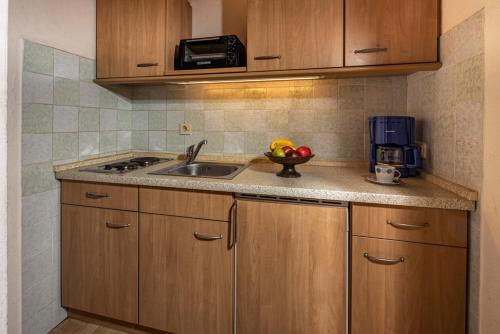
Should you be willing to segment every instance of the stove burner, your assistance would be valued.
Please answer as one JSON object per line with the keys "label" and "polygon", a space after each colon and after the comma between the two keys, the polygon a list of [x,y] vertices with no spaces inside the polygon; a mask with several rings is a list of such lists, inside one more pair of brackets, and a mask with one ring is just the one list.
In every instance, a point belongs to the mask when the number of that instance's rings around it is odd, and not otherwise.
{"label": "stove burner", "polygon": [[173,160],[171,159],[164,159],[153,157],[140,157],[129,160],[121,161],[108,163],[108,164],[87,168],[81,171],[87,171],[99,173],[124,173],[139,169],[148,167],[158,163]]}
{"label": "stove burner", "polygon": [[154,157],[138,157],[140,158],[135,158],[130,160],[130,162],[139,164],[146,167],[151,165],[160,161],[160,158]]}

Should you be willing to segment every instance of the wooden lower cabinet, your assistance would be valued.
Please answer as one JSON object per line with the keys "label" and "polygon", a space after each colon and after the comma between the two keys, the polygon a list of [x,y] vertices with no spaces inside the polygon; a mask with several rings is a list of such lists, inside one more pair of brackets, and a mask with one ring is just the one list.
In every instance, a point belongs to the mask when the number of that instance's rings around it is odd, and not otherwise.
{"label": "wooden lower cabinet", "polygon": [[240,200],[237,209],[237,334],[322,334],[326,333],[337,334],[346,333],[346,250],[347,208]]}
{"label": "wooden lower cabinet", "polygon": [[[140,256],[139,321],[140,325],[180,334],[230,334],[232,330],[232,252],[229,248],[230,222],[216,221],[147,214],[141,214],[140,239]],[[202,240],[213,236],[214,240]]]}
{"label": "wooden lower cabinet", "polygon": [[76,206],[62,204],[61,233],[62,305],[69,308],[132,323],[137,323],[138,306],[138,213],[132,212]]}
{"label": "wooden lower cabinet", "polygon": [[462,248],[360,237],[352,237],[352,295],[351,308],[352,312],[351,327],[351,334],[452,334],[465,333],[466,291],[466,249]]}

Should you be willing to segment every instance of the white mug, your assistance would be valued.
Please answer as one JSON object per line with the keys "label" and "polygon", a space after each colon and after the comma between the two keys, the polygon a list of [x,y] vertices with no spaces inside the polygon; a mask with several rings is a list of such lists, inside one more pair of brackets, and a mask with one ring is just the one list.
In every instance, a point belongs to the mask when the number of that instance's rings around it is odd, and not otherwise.
{"label": "white mug", "polygon": [[391,183],[400,179],[401,175],[401,174],[395,167],[388,165],[382,164],[378,164],[375,168],[376,175],[377,181],[385,183]]}

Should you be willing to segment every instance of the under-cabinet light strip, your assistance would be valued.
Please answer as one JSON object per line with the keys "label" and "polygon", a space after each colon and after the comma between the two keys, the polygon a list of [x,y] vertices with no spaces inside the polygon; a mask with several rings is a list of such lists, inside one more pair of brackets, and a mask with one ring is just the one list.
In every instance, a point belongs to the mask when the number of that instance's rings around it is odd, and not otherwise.
{"label": "under-cabinet light strip", "polygon": [[325,76],[306,76],[304,77],[292,77],[270,78],[243,79],[225,79],[213,80],[191,81],[165,82],[166,84],[173,85],[185,85],[206,84],[234,83],[255,82],[260,82],[283,81],[289,81],[312,80],[316,80],[323,79]]}

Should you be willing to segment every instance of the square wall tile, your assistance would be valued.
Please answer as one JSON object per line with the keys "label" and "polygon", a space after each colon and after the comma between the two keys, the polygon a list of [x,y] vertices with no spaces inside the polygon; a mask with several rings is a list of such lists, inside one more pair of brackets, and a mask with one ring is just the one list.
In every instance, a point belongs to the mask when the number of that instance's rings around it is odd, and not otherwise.
{"label": "square wall tile", "polygon": [[148,131],[132,131],[131,138],[131,144],[132,150],[139,151],[147,151],[149,148],[149,143],[148,145],[149,140],[149,136]]}
{"label": "square wall tile", "polygon": [[57,77],[65,78],[73,80],[79,80],[79,57],[75,55],[65,52],[58,50],[54,50],[54,76]]}
{"label": "square wall tile", "polygon": [[224,149],[224,132],[220,131],[214,131],[210,132],[205,132],[205,138],[207,141],[207,145],[203,148],[203,152],[210,153],[219,153],[219,154],[223,153]]}
{"label": "square wall tile", "polygon": [[118,110],[117,113],[117,130],[127,131],[131,130],[132,126],[132,111],[128,110]]}
{"label": "square wall tile", "polygon": [[245,149],[245,133],[243,132],[225,132],[224,135],[224,153],[231,154],[243,154]]}
{"label": "square wall tile", "polygon": [[22,133],[51,133],[52,130],[53,105],[37,104],[23,104],[22,117]]}
{"label": "square wall tile", "polygon": [[[31,195],[37,193],[49,191],[55,188],[57,182],[53,171],[52,162],[43,162],[45,163],[40,163],[22,166],[22,190],[23,196]],[[23,281],[24,284],[24,278]]]}
{"label": "square wall tile", "polygon": [[224,110],[205,110],[204,113],[204,118],[205,131],[224,131]]}
{"label": "square wall tile", "polygon": [[96,78],[96,64],[94,60],[82,57],[80,57],[79,60],[79,80],[82,81],[90,82]]}
{"label": "square wall tile", "polygon": [[161,110],[157,111],[155,110],[153,111],[149,111],[148,114],[148,130],[153,131],[163,131],[167,130],[167,111],[165,110]]}
{"label": "square wall tile", "polygon": [[192,126],[192,130],[195,131],[204,131],[204,126],[205,116],[203,110],[186,110],[185,113],[185,121],[191,124]]}
{"label": "square wall tile", "polygon": [[269,141],[267,141],[267,137],[265,132],[246,132],[245,135],[245,154],[262,154],[268,150]]}
{"label": "square wall tile", "polygon": [[100,113],[99,109],[95,108],[85,108],[81,107],[79,110],[79,120],[78,118],[79,126],[79,131],[83,131],[87,132],[92,131],[99,131],[100,125]]}
{"label": "square wall tile", "polygon": [[184,111],[182,110],[168,110],[167,113],[167,130],[172,131],[176,130],[178,131],[179,129],[179,125],[184,122]]}
{"label": "square wall tile", "polygon": [[168,152],[172,152],[181,153],[185,151],[185,137],[184,135],[180,135],[178,131],[167,131],[167,150]]}
{"label": "square wall tile", "polygon": [[53,132],[78,132],[78,120],[79,108],[77,107],[63,106],[59,106],[55,105],[53,112]]}
{"label": "square wall tile", "polygon": [[133,111],[132,114],[132,130],[148,130],[148,111]]}
{"label": "square wall tile", "polygon": [[94,155],[99,154],[99,132],[95,131],[96,132],[79,132],[79,156],[82,157]]}
{"label": "square wall tile", "polygon": [[80,106],[87,107],[92,107],[96,108],[99,107],[101,88],[97,85],[92,82],[86,82],[80,81],[79,86],[80,84]]}
{"label": "square wall tile", "polygon": [[118,108],[118,99],[116,94],[115,94],[110,90],[106,88],[101,87],[100,89],[99,100],[99,107],[109,109]]}
{"label": "square wall tile", "polygon": [[131,131],[117,131],[117,151],[126,151],[131,150]]}
{"label": "square wall tile", "polygon": [[60,161],[74,159],[78,158],[78,133],[54,133],[52,141],[53,141],[53,150],[52,155],[54,161]]}
{"label": "square wall tile", "polygon": [[29,103],[52,104],[53,103],[54,87],[54,81],[52,76],[29,72],[23,72],[22,97],[22,101],[24,104]]}
{"label": "square wall tile", "polygon": [[52,134],[24,134],[22,137],[22,162],[24,165],[44,162],[52,160]]}
{"label": "square wall tile", "polygon": [[166,131],[149,131],[148,136],[149,134],[149,150],[154,151],[166,151]]}
{"label": "square wall tile", "polygon": [[113,131],[117,129],[117,111],[113,109],[100,109],[100,131]]}
{"label": "square wall tile", "polygon": [[117,143],[117,135],[116,131],[101,131],[99,134],[99,141],[100,153],[110,153],[116,151]]}
{"label": "square wall tile", "polygon": [[54,53],[52,48],[45,46],[26,40],[24,44],[23,71],[38,73],[42,74],[53,75],[54,69]]}
{"label": "square wall tile", "polygon": [[80,88],[80,84],[78,81],[64,78],[57,78],[57,76],[54,80],[54,104],[60,105],[79,106]]}

